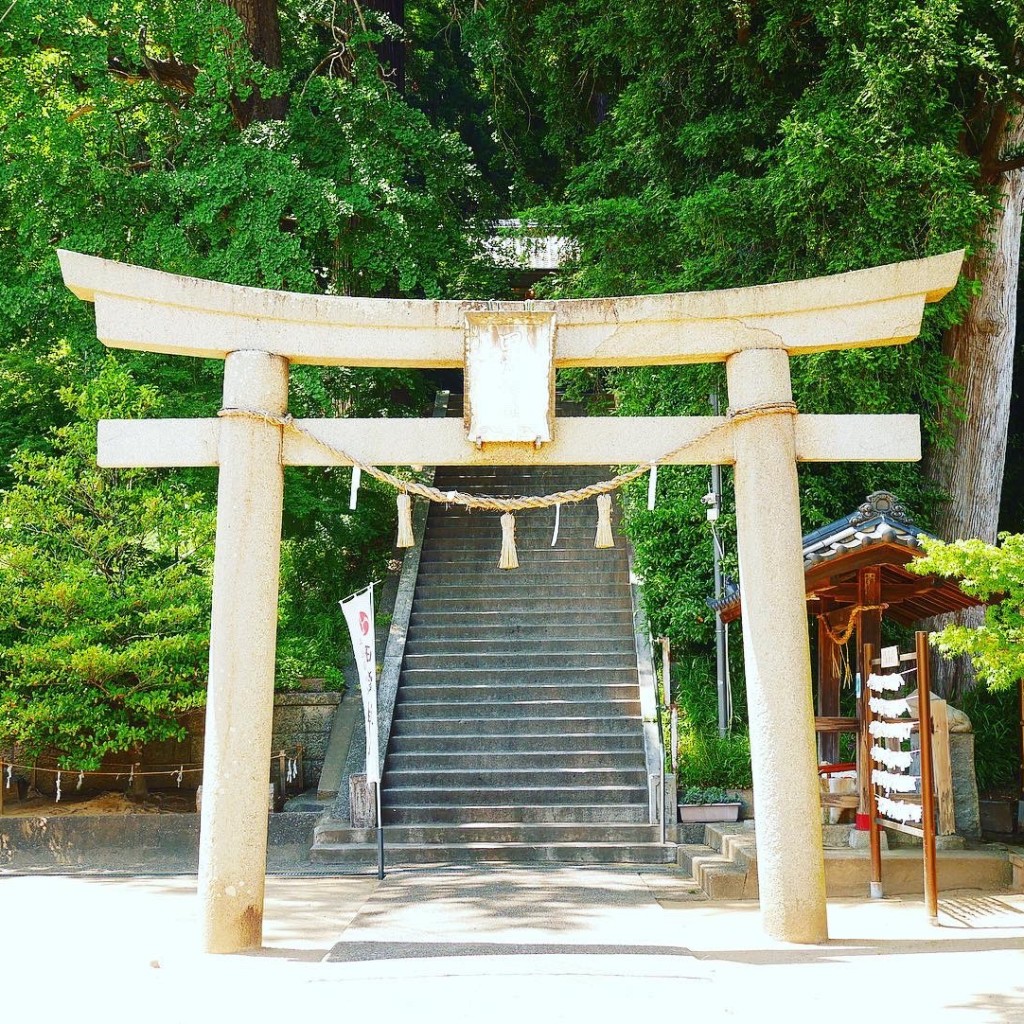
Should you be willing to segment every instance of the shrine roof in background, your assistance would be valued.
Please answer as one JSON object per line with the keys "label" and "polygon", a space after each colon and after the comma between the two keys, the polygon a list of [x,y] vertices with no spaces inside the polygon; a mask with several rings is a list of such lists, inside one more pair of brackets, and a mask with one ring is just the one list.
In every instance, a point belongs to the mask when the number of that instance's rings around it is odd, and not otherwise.
{"label": "shrine roof in background", "polygon": [[[881,566],[882,600],[886,607],[884,617],[908,626],[932,616],[984,603],[962,592],[955,582],[934,576],[921,576],[904,568],[908,563],[924,554],[920,538],[934,536],[912,522],[906,510],[891,492],[879,491],[872,494],[852,513],[806,534],[802,539],[807,597],[815,612],[830,611],[840,614],[857,603],[857,575],[860,570],[870,566]],[[707,602],[727,622],[736,621],[741,615],[740,590],[735,587],[720,600]]]}

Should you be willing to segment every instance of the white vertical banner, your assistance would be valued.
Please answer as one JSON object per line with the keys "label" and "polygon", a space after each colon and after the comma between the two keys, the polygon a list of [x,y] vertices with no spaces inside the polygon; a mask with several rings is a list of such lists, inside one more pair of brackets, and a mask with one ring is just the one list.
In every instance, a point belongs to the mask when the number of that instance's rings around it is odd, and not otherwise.
{"label": "white vertical banner", "polygon": [[349,628],[360,682],[366,735],[366,773],[368,783],[380,783],[378,732],[373,587],[372,582],[368,587],[339,602]]}

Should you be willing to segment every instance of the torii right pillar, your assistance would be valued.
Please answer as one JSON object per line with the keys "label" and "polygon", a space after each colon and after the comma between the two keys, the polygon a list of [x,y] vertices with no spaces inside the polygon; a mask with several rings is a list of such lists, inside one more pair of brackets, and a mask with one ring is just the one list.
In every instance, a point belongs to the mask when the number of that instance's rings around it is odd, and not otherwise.
{"label": "torii right pillar", "polygon": [[[732,428],[735,457],[735,492],[745,666],[754,790],[759,890],[765,930],[774,938],[814,944],[827,940],[826,899],[819,796],[816,774],[801,769],[816,762],[814,718],[803,562],[791,556],[803,546],[796,462],[795,417],[782,410],[737,422]],[[730,404],[734,410],[792,401],[789,354],[783,349],[756,349],[735,353],[726,362]]]}

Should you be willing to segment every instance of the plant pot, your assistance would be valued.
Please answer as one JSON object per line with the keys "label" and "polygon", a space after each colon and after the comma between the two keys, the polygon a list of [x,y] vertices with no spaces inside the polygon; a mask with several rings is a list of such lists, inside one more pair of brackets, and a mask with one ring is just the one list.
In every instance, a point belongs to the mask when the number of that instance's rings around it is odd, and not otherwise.
{"label": "plant pot", "polygon": [[678,804],[679,821],[686,823],[733,822],[738,821],[741,807],[741,802],[702,804]]}

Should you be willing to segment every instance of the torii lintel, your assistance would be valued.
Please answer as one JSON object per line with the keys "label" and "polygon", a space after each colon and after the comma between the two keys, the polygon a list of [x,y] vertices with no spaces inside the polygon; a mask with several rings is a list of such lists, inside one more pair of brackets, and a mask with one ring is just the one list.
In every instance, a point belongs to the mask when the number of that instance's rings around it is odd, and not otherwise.
{"label": "torii lintel", "polygon": [[463,366],[467,314],[485,311],[498,313],[553,312],[557,323],[556,367],[659,365],[721,361],[748,349],[781,348],[795,356],[833,349],[901,344],[918,336],[924,304],[941,298],[956,282],[964,251],[818,278],[717,291],[609,298],[514,302],[384,299],[303,294],[231,285],[156,271],[59,249],[65,283],[79,297],[96,304],[97,335],[107,346],[220,359],[233,350],[257,349],[279,355],[294,363],[329,365],[454,368]]}

